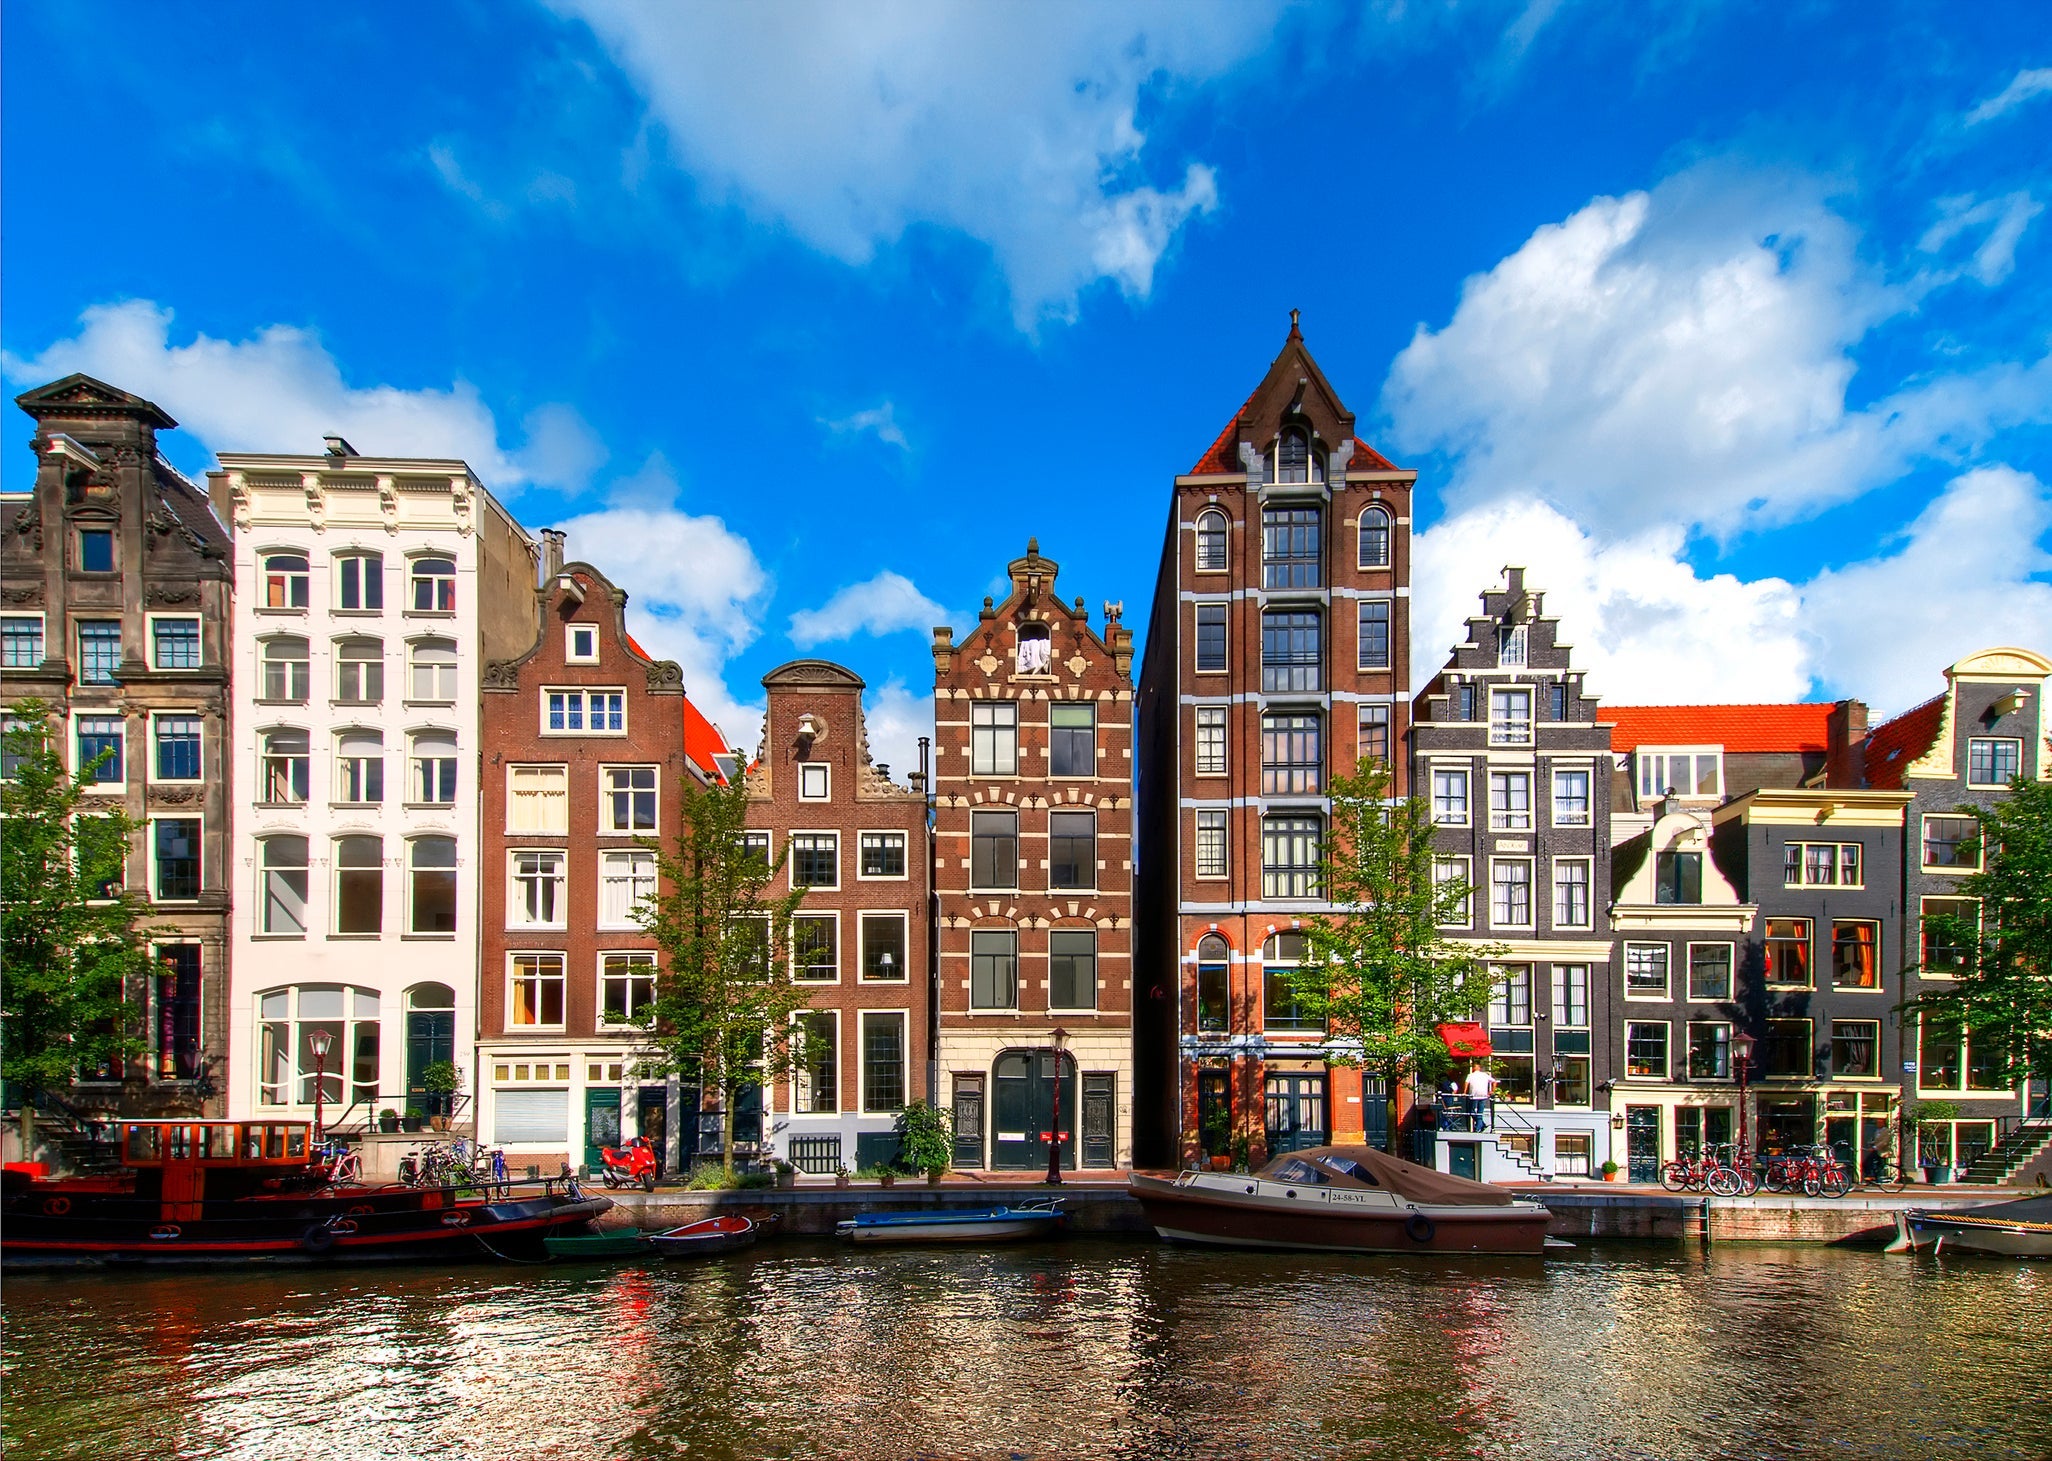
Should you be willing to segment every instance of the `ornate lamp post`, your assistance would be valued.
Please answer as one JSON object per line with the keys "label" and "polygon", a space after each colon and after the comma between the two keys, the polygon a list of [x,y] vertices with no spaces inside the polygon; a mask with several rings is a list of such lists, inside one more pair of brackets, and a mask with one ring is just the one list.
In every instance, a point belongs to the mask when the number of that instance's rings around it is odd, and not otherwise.
{"label": "ornate lamp post", "polygon": [[1742,1180],[1750,1180],[1752,1164],[1749,1142],[1747,1084],[1750,1063],[1755,1047],[1755,1037],[1740,1029],[1731,1038],[1731,1051],[1736,1071],[1738,1095],[1738,1147],[1735,1165]]}
{"label": "ornate lamp post", "polygon": [[315,1059],[316,1073],[313,1140],[315,1145],[319,1145],[323,1138],[323,1109],[325,1062],[332,1044],[332,1034],[324,1028],[316,1028],[309,1037],[310,1047]]}
{"label": "ornate lamp post", "polygon": [[1068,1035],[1064,1028],[1057,1026],[1051,1033],[1054,1069],[1051,1118],[1049,1133],[1049,1161],[1046,1182],[1050,1185],[1061,1185],[1063,1181],[1061,1173],[1061,1146],[1064,1134],[1061,1129],[1062,1115],[1062,1102],[1061,1085],[1063,1048]]}

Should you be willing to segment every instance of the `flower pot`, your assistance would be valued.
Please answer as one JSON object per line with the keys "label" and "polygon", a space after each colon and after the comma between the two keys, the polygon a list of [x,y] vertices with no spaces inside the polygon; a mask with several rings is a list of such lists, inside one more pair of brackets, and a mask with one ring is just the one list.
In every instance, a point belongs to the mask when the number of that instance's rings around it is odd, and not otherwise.
{"label": "flower pot", "polygon": [[1616,1182],[1621,1180],[1621,1171],[1617,1170],[1612,1170],[1602,1173],[1603,1179],[1607,1182]]}
{"label": "flower pot", "polygon": [[933,1169],[926,1173],[927,1184],[931,1187],[937,1187],[941,1184],[943,1173],[941,1169]]}
{"label": "flower pot", "polygon": [[439,1133],[446,1133],[450,1127],[450,1117],[438,1114],[428,1118],[433,1130]]}
{"label": "flower pot", "polygon": [[417,1115],[410,1115],[402,1119],[402,1129],[408,1133],[419,1133],[424,1128],[425,1118]]}
{"label": "flower pot", "polygon": [[835,1187],[838,1189],[847,1189],[850,1185],[850,1178],[848,1174],[843,1173],[835,1175]]}
{"label": "flower pot", "polygon": [[1210,1169],[1216,1171],[1228,1171],[1231,1166],[1231,1158],[1227,1155],[1215,1155],[1208,1159]]}
{"label": "flower pot", "polygon": [[779,1170],[776,1174],[776,1186],[778,1190],[791,1190],[795,1188],[796,1176],[795,1171],[787,1171]]}
{"label": "flower pot", "polygon": [[880,1182],[883,1187],[888,1188],[894,1187],[896,1178],[895,1174],[890,1172],[886,1172],[880,1175]]}
{"label": "flower pot", "polygon": [[378,1127],[381,1133],[388,1134],[398,1133],[400,1126],[400,1118],[396,1115],[388,1115],[379,1117]]}

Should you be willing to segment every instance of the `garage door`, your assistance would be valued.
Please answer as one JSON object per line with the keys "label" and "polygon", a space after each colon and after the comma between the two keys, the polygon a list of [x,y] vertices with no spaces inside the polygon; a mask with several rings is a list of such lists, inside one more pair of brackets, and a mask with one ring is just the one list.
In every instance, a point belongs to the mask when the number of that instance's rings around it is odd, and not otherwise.
{"label": "garage door", "polygon": [[494,1142],[501,1146],[517,1144],[548,1144],[567,1147],[569,1135],[569,1092],[560,1090],[501,1091],[496,1093]]}

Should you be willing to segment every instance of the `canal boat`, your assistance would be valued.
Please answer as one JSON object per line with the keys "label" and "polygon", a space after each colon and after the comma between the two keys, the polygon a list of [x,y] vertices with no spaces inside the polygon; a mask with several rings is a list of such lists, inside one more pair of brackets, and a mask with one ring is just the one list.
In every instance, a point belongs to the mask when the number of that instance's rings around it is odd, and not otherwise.
{"label": "canal boat", "polygon": [[8,1269],[106,1265],[270,1264],[541,1256],[547,1234],[581,1226],[613,1205],[609,1198],[584,1194],[571,1179],[495,1184],[487,1188],[338,1184],[304,1121],[147,1120],[118,1123],[115,1162],[102,1172],[50,1177],[31,1164],[11,1163],[0,1177],[0,1265]]}
{"label": "canal boat", "polygon": [[1128,1186],[1160,1236],[1171,1241],[1218,1246],[1345,1252],[1539,1254],[1544,1250],[1550,1213],[1544,1206],[1502,1189],[1408,1163],[1372,1148],[1324,1146],[1281,1154],[1252,1174],[1186,1170],[1172,1180],[1135,1175]]}
{"label": "canal boat", "polygon": [[2052,1259],[2052,1195],[2039,1195],[1962,1209],[1909,1208],[1896,1214],[1897,1236],[1887,1247],[1890,1252],[1914,1251],[1928,1247],[1934,1252],[1963,1251],[2003,1256]]}
{"label": "canal boat", "polygon": [[726,1214],[689,1223],[650,1236],[649,1241],[663,1258],[692,1258],[722,1254],[750,1246],[758,1239],[762,1224],[739,1214]]}
{"label": "canal boat", "polygon": [[544,1247],[550,1258],[568,1261],[591,1261],[651,1255],[655,1251],[651,1236],[636,1228],[554,1233],[544,1237]]}
{"label": "canal boat", "polygon": [[1066,1220],[1057,1199],[1025,1206],[861,1214],[836,1224],[836,1235],[847,1241],[864,1244],[992,1243],[1053,1236],[1061,1231]]}

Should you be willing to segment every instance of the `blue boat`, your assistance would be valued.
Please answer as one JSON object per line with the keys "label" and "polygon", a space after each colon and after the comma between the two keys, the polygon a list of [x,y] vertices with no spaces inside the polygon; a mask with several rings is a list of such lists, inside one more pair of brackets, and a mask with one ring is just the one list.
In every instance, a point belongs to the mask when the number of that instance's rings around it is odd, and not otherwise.
{"label": "blue boat", "polygon": [[1057,1199],[1025,1206],[862,1214],[836,1224],[836,1235],[845,1240],[866,1244],[987,1243],[1051,1236],[1061,1231],[1066,1217]]}

